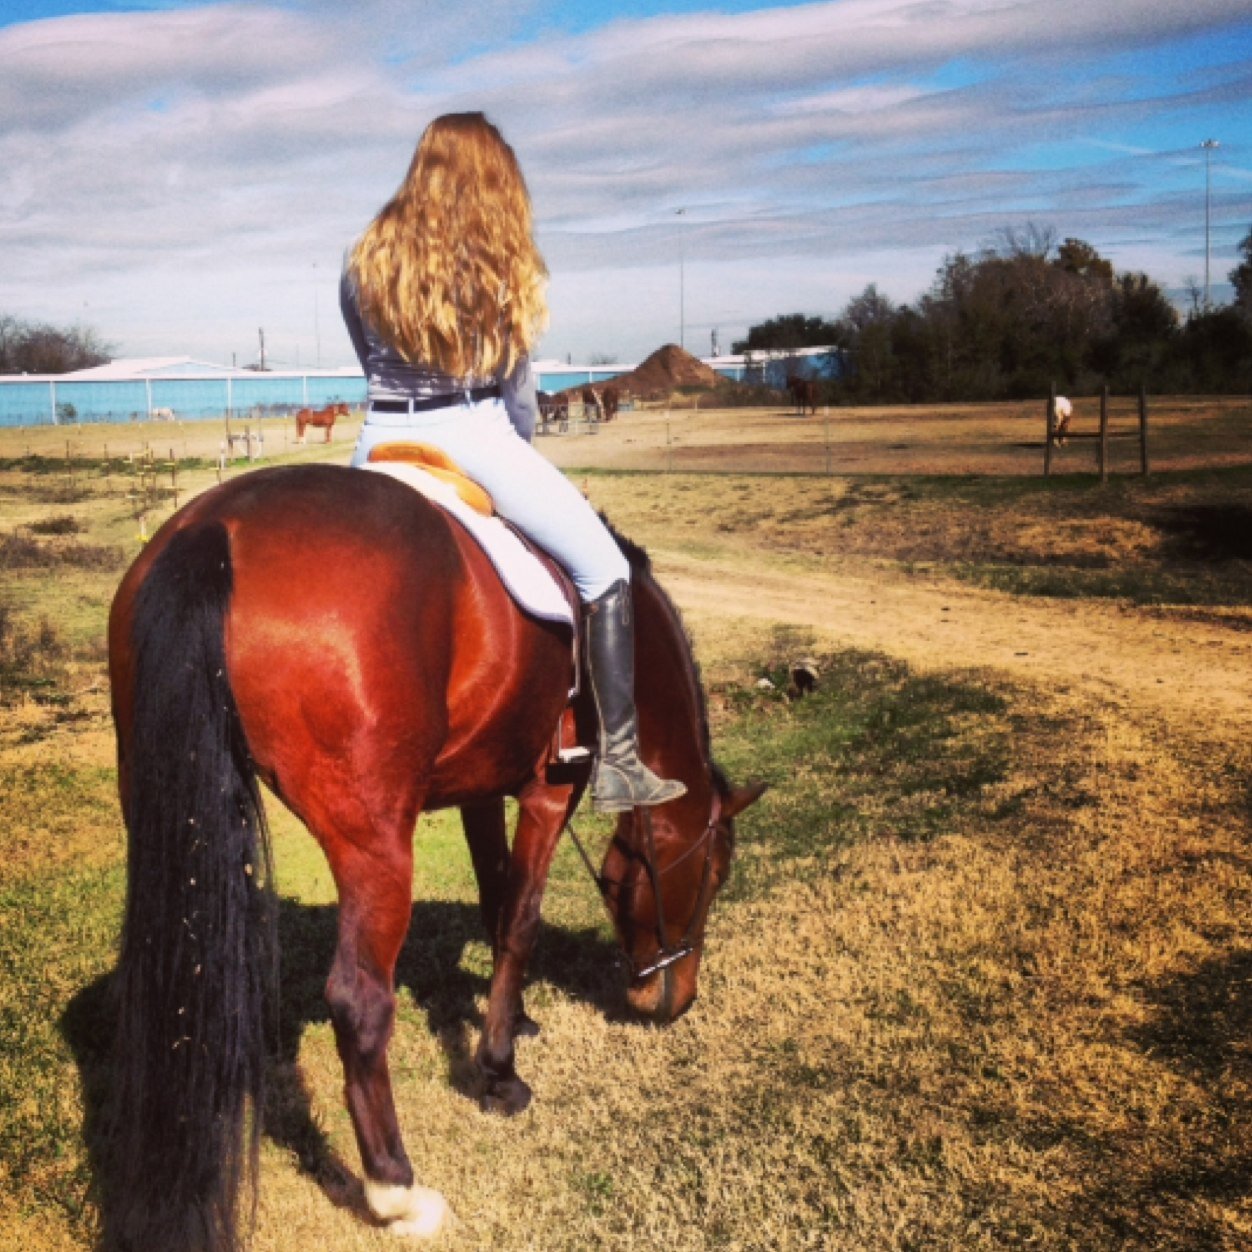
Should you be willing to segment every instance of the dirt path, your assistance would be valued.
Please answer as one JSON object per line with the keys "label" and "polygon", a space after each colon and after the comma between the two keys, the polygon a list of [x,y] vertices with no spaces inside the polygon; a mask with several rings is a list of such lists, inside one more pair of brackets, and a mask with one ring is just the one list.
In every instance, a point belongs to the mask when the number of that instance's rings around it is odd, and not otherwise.
{"label": "dirt path", "polygon": [[988,667],[1016,678],[1094,695],[1126,710],[1160,717],[1179,728],[1215,742],[1233,742],[1233,736],[1252,729],[1252,634],[1194,621],[1169,619],[1103,602],[1027,600],[952,584],[880,573],[813,573],[800,581],[794,572],[652,549],[662,580],[697,632],[723,618],[742,618],[810,627],[826,643],[883,651],[922,668]]}

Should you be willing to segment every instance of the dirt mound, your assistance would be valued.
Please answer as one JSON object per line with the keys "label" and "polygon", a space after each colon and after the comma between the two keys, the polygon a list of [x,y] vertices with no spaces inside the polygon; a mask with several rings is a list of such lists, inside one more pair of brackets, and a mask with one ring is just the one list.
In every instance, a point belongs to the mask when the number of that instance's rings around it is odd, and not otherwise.
{"label": "dirt mound", "polygon": [[661,398],[680,388],[712,388],[727,384],[727,380],[678,345],[667,344],[649,356],[636,369],[616,380],[618,387],[629,389],[632,394],[643,398],[654,397]]}
{"label": "dirt mound", "polygon": [[[734,384],[676,344],[667,344],[653,353],[632,371],[596,386],[611,385],[637,399],[664,399],[676,390],[689,388],[706,389],[730,387]],[[568,394],[579,394],[582,387],[568,388]]]}

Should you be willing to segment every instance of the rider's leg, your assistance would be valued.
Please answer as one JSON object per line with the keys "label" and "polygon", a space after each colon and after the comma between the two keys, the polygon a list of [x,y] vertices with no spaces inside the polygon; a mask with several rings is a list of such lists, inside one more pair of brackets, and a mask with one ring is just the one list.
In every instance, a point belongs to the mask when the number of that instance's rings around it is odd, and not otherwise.
{"label": "rider's leg", "polygon": [[[407,426],[389,437],[429,442],[443,450],[492,495],[497,510],[569,571],[588,613],[588,660],[601,723],[601,755],[593,785],[593,802],[606,811],[662,803],[685,793],[683,784],[659,779],[639,760],[634,699],[634,642],[629,563],[590,503],[558,469],[515,432],[501,400],[492,401],[411,415]],[[360,463],[369,449],[359,447],[353,463]]]}
{"label": "rider's leg", "polygon": [[600,723],[600,750],[592,790],[594,808],[604,812],[624,811],[639,805],[658,805],[683,795],[687,788],[680,781],[660,779],[640,760],[634,697],[634,659],[633,606],[629,583],[621,581],[585,606],[588,628],[588,665]]}

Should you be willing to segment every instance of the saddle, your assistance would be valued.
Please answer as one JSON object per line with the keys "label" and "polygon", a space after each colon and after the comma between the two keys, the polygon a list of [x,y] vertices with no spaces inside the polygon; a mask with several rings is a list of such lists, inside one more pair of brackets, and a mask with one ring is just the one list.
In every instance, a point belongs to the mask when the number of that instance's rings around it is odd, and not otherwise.
{"label": "saddle", "polygon": [[367,461],[375,463],[398,463],[416,466],[439,480],[450,484],[464,503],[481,515],[490,517],[495,514],[494,504],[488,492],[464,472],[451,457],[435,446],[407,441],[392,441],[376,445],[368,454]]}
{"label": "saddle", "polygon": [[588,717],[579,696],[590,688],[583,680],[585,661],[582,644],[582,604],[570,577],[563,567],[506,519],[497,515],[490,494],[464,472],[454,459],[435,446],[408,441],[391,441],[376,445],[367,456],[367,461],[376,464],[393,463],[413,466],[450,485],[465,504],[483,517],[497,517],[547,569],[569,603],[574,623],[573,680],[567,705],[555,729],[547,770],[550,781],[559,781],[563,772],[589,762],[592,750],[585,745],[598,740],[593,721]]}

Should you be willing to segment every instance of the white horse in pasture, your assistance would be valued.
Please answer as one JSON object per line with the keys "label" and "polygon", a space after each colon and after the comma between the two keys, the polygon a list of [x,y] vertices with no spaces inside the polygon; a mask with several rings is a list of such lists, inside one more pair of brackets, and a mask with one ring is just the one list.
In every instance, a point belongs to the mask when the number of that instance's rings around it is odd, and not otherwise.
{"label": "white horse in pasture", "polygon": [[1057,396],[1055,402],[1055,423],[1054,434],[1057,444],[1063,446],[1066,442],[1073,411],[1073,406],[1070,400],[1064,396]]}

